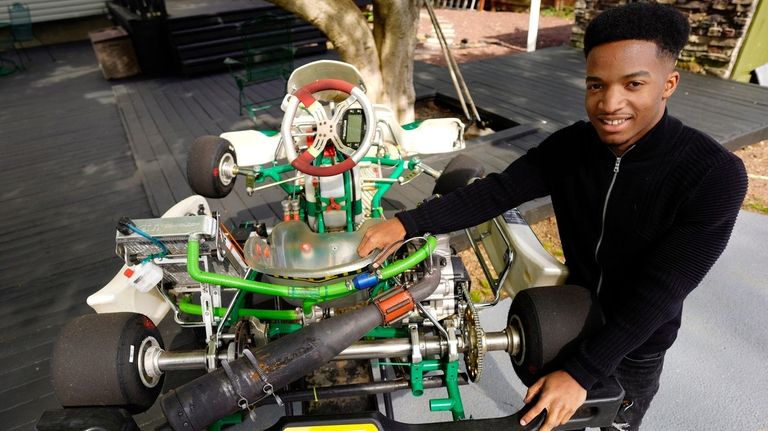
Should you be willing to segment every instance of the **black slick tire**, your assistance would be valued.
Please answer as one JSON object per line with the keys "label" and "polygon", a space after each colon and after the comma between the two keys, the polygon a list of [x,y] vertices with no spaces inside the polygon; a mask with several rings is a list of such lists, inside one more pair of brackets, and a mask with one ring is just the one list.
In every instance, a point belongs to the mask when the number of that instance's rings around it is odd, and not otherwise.
{"label": "black slick tire", "polygon": [[234,185],[236,177],[229,178],[221,172],[222,162],[237,164],[237,160],[234,147],[228,140],[215,136],[201,136],[195,140],[189,150],[187,161],[187,181],[194,192],[207,198],[223,198],[230,193]]}
{"label": "black slick tire", "polygon": [[452,159],[445,168],[439,178],[437,179],[432,194],[444,195],[464,186],[470,183],[473,178],[482,178],[485,174],[484,168],[480,162],[464,154],[459,154]]}
{"label": "black slick tire", "polygon": [[521,344],[517,354],[510,355],[515,372],[526,386],[530,386],[543,376],[561,368],[563,361],[577,346],[580,340],[592,334],[603,325],[603,316],[591,292],[581,286],[565,285],[559,286],[537,287],[523,290],[516,295],[510,308],[507,323],[519,334]]}
{"label": "black slick tire", "polygon": [[163,347],[161,336],[152,320],[140,313],[117,313],[93,314],[78,317],[64,327],[54,345],[51,363],[51,373],[56,396],[64,407],[108,406],[121,407],[132,413],[143,412],[153,405],[161,390],[164,376],[152,379],[143,372],[143,350],[152,345]]}

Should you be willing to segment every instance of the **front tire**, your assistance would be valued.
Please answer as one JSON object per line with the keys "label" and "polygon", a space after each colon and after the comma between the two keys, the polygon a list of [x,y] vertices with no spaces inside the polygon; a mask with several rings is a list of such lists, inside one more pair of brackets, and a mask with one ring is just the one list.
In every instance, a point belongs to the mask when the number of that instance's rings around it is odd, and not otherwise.
{"label": "front tire", "polygon": [[201,136],[194,141],[189,151],[187,161],[187,179],[190,186],[195,193],[210,198],[223,198],[231,192],[237,176],[231,173],[231,168],[237,165],[237,160],[234,147],[228,140],[215,136]]}
{"label": "front tire", "polygon": [[85,315],[75,319],[64,327],[54,345],[51,363],[51,371],[55,393],[63,407],[108,406],[122,407],[132,413],[143,412],[153,405],[162,388],[163,376],[152,378],[143,371],[143,352],[150,346],[163,347],[162,337],[151,319],[141,314],[125,312]]}
{"label": "front tire", "polygon": [[530,386],[542,376],[562,368],[563,360],[569,356],[583,338],[595,333],[603,325],[603,316],[591,292],[580,286],[566,285],[561,286],[537,287],[523,290],[516,295],[509,310],[507,323],[519,336],[521,345],[516,354],[510,355],[515,372],[526,386]]}
{"label": "front tire", "polygon": [[473,158],[463,154],[459,154],[452,159],[446,166],[439,178],[437,178],[432,194],[444,195],[467,185],[475,178],[482,178],[485,174],[485,170],[482,164]]}

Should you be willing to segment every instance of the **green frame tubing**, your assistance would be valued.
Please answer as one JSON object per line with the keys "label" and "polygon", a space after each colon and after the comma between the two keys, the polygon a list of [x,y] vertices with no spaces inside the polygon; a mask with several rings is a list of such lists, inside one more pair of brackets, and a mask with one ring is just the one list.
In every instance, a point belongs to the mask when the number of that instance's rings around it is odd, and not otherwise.
{"label": "green frame tubing", "polygon": [[[296,170],[291,164],[281,164],[257,169],[253,169],[245,167],[240,168],[240,173],[246,175],[247,187],[255,187],[255,183],[264,183],[268,177],[276,182],[282,180],[280,175],[289,172]],[[417,158],[409,161],[402,159],[393,159],[386,157],[364,157],[361,161],[369,162],[395,168],[391,174],[387,177],[387,180],[393,180],[398,178],[402,175],[406,168],[413,171],[420,161]],[[376,184],[377,191],[371,201],[371,217],[378,218],[383,216],[383,209],[380,202],[394,183],[390,181],[384,181]],[[284,183],[279,186],[289,195],[297,195],[299,186],[288,183]],[[351,193],[351,180],[345,175],[345,193],[348,197]],[[349,232],[350,226],[350,220],[349,219],[347,229]],[[353,206],[354,202],[347,202],[347,206],[351,203]],[[350,219],[350,213],[346,216]],[[354,207],[352,207],[352,211],[354,214]],[[351,219],[355,218],[353,213]]]}
{"label": "green frame tubing", "polygon": [[[245,317],[255,317],[261,320],[297,321],[302,319],[297,310],[278,310],[260,309],[238,308],[238,315]],[[196,315],[202,315],[202,306],[191,303],[191,298],[187,296],[180,299],[178,303],[179,310],[185,314]],[[226,313],[227,308],[223,307],[214,307],[214,316],[219,317],[223,317]]]}
{"label": "green frame tubing", "polygon": [[430,411],[451,411],[454,420],[461,420],[465,418],[465,414],[458,383],[459,360],[445,362],[437,360],[425,360],[421,362],[410,364],[411,370],[411,385],[413,395],[417,397],[423,395],[423,374],[430,371],[443,370],[445,377],[445,383],[448,394],[448,398],[437,398],[429,400]]}
{"label": "green frame tubing", "polygon": [[[413,168],[402,159],[396,159],[372,157],[364,157],[362,160],[395,168],[388,178],[390,180],[399,178],[402,174],[407,166],[412,169]],[[391,182],[376,183],[377,191],[371,201],[371,218],[383,217],[383,209],[381,205],[381,200],[394,183]]]}
{"label": "green frame tubing", "polygon": [[429,405],[430,411],[450,411],[454,420],[462,420],[466,418],[458,382],[459,361],[425,360],[417,363],[401,362],[379,362],[379,365],[406,366],[410,368],[410,381],[412,396],[419,397],[424,394],[424,388],[423,379],[426,372],[441,370],[444,372],[446,388],[448,393],[448,398],[435,398],[429,400]]}
{"label": "green frame tubing", "polygon": [[[200,235],[191,235],[188,242],[187,271],[191,278],[199,282],[234,288],[251,293],[304,300],[303,309],[305,314],[310,314],[313,306],[318,303],[342,297],[357,291],[352,281],[342,281],[320,286],[291,286],[279,285],[240,278],[223,274],[219,274],[202,271],[199,266]],[[431,255],[437,244],[435,236],[428,236],[424,245],[406,258],[396,261],[378,271],[377,276],[379,280],[388,279],[413,267]]]}

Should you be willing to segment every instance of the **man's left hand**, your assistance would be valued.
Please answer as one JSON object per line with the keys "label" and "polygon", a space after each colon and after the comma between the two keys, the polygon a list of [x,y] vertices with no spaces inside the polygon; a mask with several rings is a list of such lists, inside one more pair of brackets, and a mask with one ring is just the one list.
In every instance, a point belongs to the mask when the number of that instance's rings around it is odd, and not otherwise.
{"label": "man's left hand", "polygon": [[538,399],[535,405],[521,418],[521,425],[525,425],[534,419],[546,408],[548,416],[539,431],[549,431],[558,426],[566,423],[580,406],[585,402],[587,391],[565,371],[556,371],[541,378],[528,389],[524,402],[528,405],[538,394]]}

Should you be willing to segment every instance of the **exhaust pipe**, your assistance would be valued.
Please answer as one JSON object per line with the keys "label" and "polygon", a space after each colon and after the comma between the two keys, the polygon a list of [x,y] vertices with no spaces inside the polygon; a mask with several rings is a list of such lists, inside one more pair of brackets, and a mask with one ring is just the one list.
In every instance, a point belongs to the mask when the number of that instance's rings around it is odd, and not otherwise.
{"label": "exhaust pipe", "polygon": [[331,360],[376,326],[396,320],[413,310],[415,304],[425,299],[434,292],[440,280],[440,272],[436,257],[432,257],[434,269],[410,289],[394,288],[375,298],[373,303],[361,309],[318,322],[252,351],[245,349],[243,357],[231,362],[222,362],[222,368],[193,380],[163,395],[160,401],[162,409],[172,430],[203,430],[217,420],[240,410],[244,410],[270,396],[274,396],[280,402],[274,391],[308,374]]}

